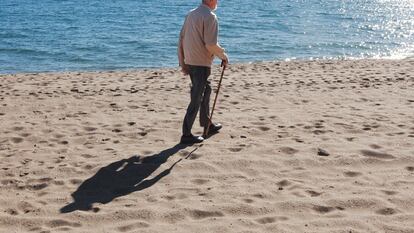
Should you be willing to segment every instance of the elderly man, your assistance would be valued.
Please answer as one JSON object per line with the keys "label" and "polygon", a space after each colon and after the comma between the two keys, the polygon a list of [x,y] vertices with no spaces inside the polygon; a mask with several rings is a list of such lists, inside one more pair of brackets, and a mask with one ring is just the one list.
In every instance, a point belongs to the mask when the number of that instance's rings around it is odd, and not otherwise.
{"label": "elderly man", "polygon": [[[215,55],[222,60],[222,65],[226,66],[228,63],[228,58],[223,49],[218,43],[218,21],[216,16],[213,12],[217,7],[217,0],[202,0],[201,5],[197,8],[190,11],[186,17],[180,33],[178,47],[178,55],[179,61],[182,71],[185,75],[190,75],[192,85],[191,90],[191,100],[187,109],[183,124],[181,142],[187,144],[203,142],[204,138],[200,136],[194,136],[191,132],[192,127],[197,115],[200,108],[200,124],[204,129],[205,133],[210,121],[209,114],[209,103],[211,91],[210,83],[208,80],[211,70],[212,63]],[[211,123],[208,132],[215,133],[222,128],[221,124],[217,124]]]}

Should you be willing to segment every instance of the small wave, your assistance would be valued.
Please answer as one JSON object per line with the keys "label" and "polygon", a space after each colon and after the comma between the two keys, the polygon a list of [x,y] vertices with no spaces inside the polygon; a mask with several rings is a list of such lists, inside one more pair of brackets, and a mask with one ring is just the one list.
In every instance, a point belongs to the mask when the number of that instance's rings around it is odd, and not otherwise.
{"label": "small wave", "polygon": [[40,55],[42,56],[55,55],[51,53],[46,51],[34,49],[26,48],[0,48],[0,52],[15,54],[28,55],[35,55],[39,56]]}
{"label": "small wave", "polygon": [[414,46],[409,47],[411,48],[398,49],[392,52],[391,53],[390,55],[381,57],[383,59],[399,60],[404,59],[410,58],[414,58]]}
{"label": "small wave", "polygon": [[101,52],[105,51],[105,49],[99,46],[94,45],[92,46],[77,46],[73,48],[74,50],[84,52]]}
{"label": "small wave", "polygon": [[95,61],[92,59],[90,59],[82,57],[74,57],[72,58],[71,58],[67,60],[68,62],[79,63],[91,63]]}
{"label": "small wave", "polygon": [[0,39],[9,39],[24,38],[28,38],[29,36],[25,34],[21,33],[11,32],[0,32]]}

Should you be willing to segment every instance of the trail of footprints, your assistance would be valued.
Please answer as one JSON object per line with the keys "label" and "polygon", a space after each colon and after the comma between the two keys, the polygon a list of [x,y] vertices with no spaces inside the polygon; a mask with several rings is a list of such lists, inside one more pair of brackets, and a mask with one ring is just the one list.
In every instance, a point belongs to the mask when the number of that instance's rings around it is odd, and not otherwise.
{"label": "trail of footprints", "polygon": [[[0,99],[8,98],[12,96],[34,98],[40,100],[64,96],[72,96],[76,98],[110,95],[116,97],[131,95],[138,95],[149,90],[156,92],[185,92],[185,87],[176,85],[172,86],[162,78],[172,71],[152,72],[145,82],[148,86],[122,86],[123,79],[112,81],[101,81],[96,88],[91,87],[96,81],[87,78],[81,81],[75,80],[70,90],[64,90],[50,82],[33,83],[37,89],[28,93],[23,90],[9,88],[8,84],[2,84]],[[255,130],[261,133],[270,134],[279,139],[290,139],[300,143],[305,142],[297,136],[302,132],[295,132],[301,130],[316,135],[322,135],[336,132],[333,125],[351,130],[361,130],[367,132],[372,132],[382,127],[378,122],[364,122],[359,121],[354,124],[335,124],[325,119],[307,123],[300,123],[293,125],[274,125],[274,118],[260,117],[258,122],[251,122],[243,127],[242,135],[233,135],[239,140],[243,140],[227,150],[233,153],[241,152],[249,147],[250,133]],[[16,176],[3,177],[1,181],[2,186],[20,191],[29,190],[41,195],[47,195],[47,190],[50,185],[62,186],[67,185],[78,186],[83,181],[78,179],[70,179],[68,185],[62,180],[58,180],[48,177],[32,179],[28,179],[28,173],[23,172]],[[138,137],[145,137],[150,133],[131,121],[126,123],[110,125],[96,125],[86,122],[82,125],[83,129],[75,129],[79,137],[100,132],[107,136],[101,139],[100,143],[107,144],[118,144],[125,133],[135,131]],[[244,88],[265,92],[274,87],[295,85],[297,89],[311,88],[317,91],[319,82],[310,78],[297,77],[291,72],[285,63],[275,64],[276,69],[268,70],[270,75],[279,71],[282,77],[289,77],[289,79],[275,79],[270,83],[243,81]],[[350,75],[345,73],[346,78],[339,77],[329,78],[323,78],[322,82],[329,85],[330,90],[349,88],[354,89],[378,88],[382,85],[393,85],[404,81],[410,78],[409,74],[403,72],[392,78],[386,78],[386,83],[374,77],[358,80],[363,74]],[[25,126],[12,126],[2,133],[0,152],[5,147],[14,148],[29,142],[32,128]],[[182,221],[188,218],[195,221],[211,218],[222,218],[232,211],[227,209],[210,210],[194,209],[189,209],[181,216],[177,213],[178,217],[164,216],[172,221]],[[36,142],[39,146],[46,145],[53,146],[57,144],[62,147],[71,145],[74,135],[70,132],[51,131],[43,132],[43,140]],[[33,227],[32,231],[46,232],[63,231],[81,227],[82,223],[60,219],[48,220],[40,227]],[[40,211],[43,204],[23,201],[15,208],[6,208],[3,212],[11,216],[20,216],[26,214],[34,214]],[[140,104],[130,102],[126,105],[121,105],[115,99],[112,103],[107,103],[111,111],[118,112],[128,109],[135,110],[157,111],[148,100]],[[387,160],[395,159],[397,155],[392,155],[381,151],[384,146],[372,144],[369,149],[359,151],[361,156],[378,159]],[[345,211],[353,207],[339,204],[337,205],[313,205],[308,208],[316,214],[325,215],[339,211]],[[201,197],[207,197],[211,180],[203,178],[194,178],[189,181],[199,187],[197,194]],[[115,228],[120,232],[127,232],[137,229],[150,227],[150,223],[143,221],[134,221]],[[289,220],[284,216],[262,216],[254,215],[255,223],[264,225]],[[409,137],[414,137],[414,128],[404,124],[399,124],[396,131],[387,135],[391,137],[405,135]],[[283,180],[278,183],[278,191],[292,194],[297,191],[292,181]],[[247,205],[255,203],[267,198],[272,198],[259,193],[246,197],[241,198],[241,202]],[[323,191],[308,189],[301,189],[298,193],[305,197],[318,198],[324,195]],[[160,197],[172,202],[188,198],[186,192],[178,192],[173,195],[167,195]],[[385,216],[398,214],[399,210],[388,207],[373,210],[376,214]],[[243,102],[232,100],[233,96],[226,94],[224,98],[232,108],[243,110]],[[352,170],[343,171],[343,176],[348,179],[364,178],[364,173]],[[42,166],[53,167],[50,161],[36,161],[32,159],[22,159],[20,165],[27,166],[35,162]],[[293,156],[301,151],[291,147],[280,147],[279,152]],[[61,117],[62,121],[71,117],[84,117],[88,113],[76,112]],[[192,153],[189,160],[203,159],[202,154]],[[56,156],[55,164],[65,163],[65,156]],[[384,194],[390,196],[399,194],[395,191],[380,190]],[[97,157],[87,153],[79,155],[86,160]],[[414,166],[405,166],[404,171],[410,173],[414,173]],[[32,114],[39,116],[47,115],[46,111],[37,111]],[[1,111],[0,119],[9,117],[7,111]],[[258,65],[252,69],[245,71],[250,73],[263,68]],[[302,100],[293,104],[298,105],[308,104],[308,100]],[[234,82],[227,85],[230,90],[240,83]],[[413,106],[414,100],[410,99],[404,103],[408,106]],[[345,139],[350,142],[358,140],[358,136]],[[11,169],[2,164],[2,172],[6,172]],[[182,151],[179,156],[187,156],[190,151]],[[93,165],[86,164],[81,168],[92,169]],[[251,96],[247,96],[243,101],[254,101]],[[371,102],[372,105],[380,106],[380,103]],[[97,145],[92,144],[85,144],[91,148]],[[147,202],[156,202],[155,197]],[[65,77],[55,77],[59,79],[70,79]],[[26,80],[21,79],[16,81],[21,83]],[[178,112],[170,112],[172,116]],[[232,72],[241,72],[236,69]],[[320,73],[321,77],[327,75]],[[95,139],[100,139],[97,135]],[[134,77],[125,77],[131,79]]]}

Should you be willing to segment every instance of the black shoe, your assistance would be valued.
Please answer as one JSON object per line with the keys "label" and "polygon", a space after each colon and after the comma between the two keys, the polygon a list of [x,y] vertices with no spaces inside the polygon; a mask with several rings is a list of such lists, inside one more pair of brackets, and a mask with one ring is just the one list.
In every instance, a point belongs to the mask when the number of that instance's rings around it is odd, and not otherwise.
{"label": "black shoe", "polygon": [[[208,135],[214,134],[218,132],[222,127],[223,126],[219,123],[215,123],[217,124],[211,123],[213,124],[210,124],[208,131]],[[204,130],[204,136],[208,136],[206,135],[207,131],[207,127],[205,127]]]}
{"label": "black shoe", "polygon": [[183,144],[189,144],[200,143],[204,141],[204,138],[200,136],[188,135],[189,136],[183,135],[181,138],[181,139],[180,143]]}

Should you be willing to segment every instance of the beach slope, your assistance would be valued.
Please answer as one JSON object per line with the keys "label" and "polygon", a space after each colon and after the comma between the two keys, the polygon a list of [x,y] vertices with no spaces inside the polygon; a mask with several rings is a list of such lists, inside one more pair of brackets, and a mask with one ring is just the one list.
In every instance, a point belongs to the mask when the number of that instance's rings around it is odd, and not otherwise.
{"label": "beach slope", "polygon": [[[135,71],[51,73],[0,75],[0,232],[188,232],[311,232],[342,233],[357,232],[414,232],[414,60],[356,60],[352,61],[320,61],[274,62],[231,65],[226,71],[213,120],[223,124],[223,129],[200,145],[184,146],[178,144],[182,121],[189,99],[190,81],[176,69],[157,69]],[[215,90],[217,85],[220,69],[215,66],[210,79]],[[194,126],[194,133],[202,134],[197,121]]]}

